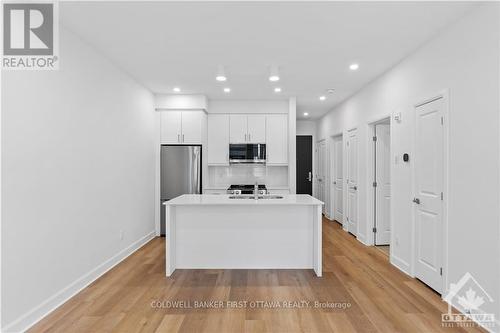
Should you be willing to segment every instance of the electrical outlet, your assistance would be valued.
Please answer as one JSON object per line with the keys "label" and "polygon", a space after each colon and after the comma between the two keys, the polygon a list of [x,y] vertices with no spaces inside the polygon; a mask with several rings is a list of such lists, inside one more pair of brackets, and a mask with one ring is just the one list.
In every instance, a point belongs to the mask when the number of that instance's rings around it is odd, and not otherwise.
{"label": "electrical outlet", "polygon": [[120,230],[119,234],[120,240],[123,240],[124,236],[124,231],[122,230]]}

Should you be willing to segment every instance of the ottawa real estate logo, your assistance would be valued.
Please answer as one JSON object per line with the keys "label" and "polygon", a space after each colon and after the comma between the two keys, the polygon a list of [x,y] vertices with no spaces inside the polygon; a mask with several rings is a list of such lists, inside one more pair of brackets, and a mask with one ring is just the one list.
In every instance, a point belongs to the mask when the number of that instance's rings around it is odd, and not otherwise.
{"label": "ottawa real estate logo", "polygon": [[28,2],[24,1],[22,2],[2,2],[3,35],[2,48],[2,69],[17,70],[54,70],[58,69],[58,41],[58,9],[57,2],[46,1]]}
{"label": "ottawa real estate logo", "polygon": [[490,308],[495,305],[494,300],[468,271],[456,284],[451,283],[449,291],[443,299],[448,303],[448,312],[442,314],[442,327],[464,327],[462,328],[482,326],[486,328],[490,328],[494,327],[496,322],[494,314],[483,310],[486,308]]}

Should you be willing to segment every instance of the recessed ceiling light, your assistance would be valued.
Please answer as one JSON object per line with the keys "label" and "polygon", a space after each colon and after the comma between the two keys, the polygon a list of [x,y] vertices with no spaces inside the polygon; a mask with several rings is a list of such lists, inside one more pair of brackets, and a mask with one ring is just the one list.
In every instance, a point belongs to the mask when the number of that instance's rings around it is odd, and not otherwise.
{"label": "recessed ceiling light", "polygon": [[278,93],[281,92],[281,88],[280,87],[276,87],[275,89],[274,87],[274,92]]}
{"label": "recessed ceiling light", "polygon": [[179,92],[182,90],[178,87],[174,87],[173,90],[175,92]]}
{"label": "recessed ceiling light", "polygon": [[325,96],[321,96],[318,98],[322,101],[326,100],[326,97]]}
{"label": "recessed ceiling light", "polygon": [[229,93],[231,90],[231,89],[227,87],[223,89],[225,93]]}
{"label": "recessed ceiling light", "polygon": [[225,71],[224,66],[219,66],[218,69],[216,79],[217,81],[221,81],[222,82],[227,80],[227,78],[225,74]]}
{"label": "recessed ceiling light", "polygon": [[350,70],[357,70],[359,68],[359,64],[355,63],[354,63],[349,66]]}
{"label": "recessed ceiling light", "polygon": [[270,69],[269,81],[275,82],[280,80],[279,74],[279,70],[277,66],[271,66]]}
{"label": "recessed ceiling light", "polygon": [[333,94],[335,90],[332,88],[331,88],[326,91],[330,94]]}
{"label": "recessed ceiling light", "polygon": [[310,114],[306,112],[303,113],[304,116],[308,116]]}

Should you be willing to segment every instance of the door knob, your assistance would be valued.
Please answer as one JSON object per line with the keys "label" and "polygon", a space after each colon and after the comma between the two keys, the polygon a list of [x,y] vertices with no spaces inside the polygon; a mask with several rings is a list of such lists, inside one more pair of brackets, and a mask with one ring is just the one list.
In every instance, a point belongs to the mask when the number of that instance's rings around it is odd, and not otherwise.
{"label": "door knob", "polygon": [[356,191],[357,190],[357,186],[353,186],[351,187],[349,188]]}
{"label": "door knob", "polygon": [[333,181],[333,184],[336,185],[338,183],[335,181]]}
{"label": "door knob", "polygon": [[418,198],[414,198],[413,201],[414,203],[419,204],[420,204],[420,199]]}

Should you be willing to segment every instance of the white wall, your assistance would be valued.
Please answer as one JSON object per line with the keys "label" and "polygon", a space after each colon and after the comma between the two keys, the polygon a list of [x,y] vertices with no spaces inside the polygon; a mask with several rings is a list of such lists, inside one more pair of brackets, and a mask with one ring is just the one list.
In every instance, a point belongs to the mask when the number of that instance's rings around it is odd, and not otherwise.
{"label": "white wall", "polygon": [[[402,112],[402,122],[393,126],[393,153],[399,156],[404,152],[412,153],[413,104],[445,89],[449,89],[450,99],[449,130],[449,201],[448,258],[448,283],[455,283],[467,271],[471,272],[496,301],[495,305],[484,308],[500,317],[500,282],[498,256],[500,252],[499,227],[499,130],[499,12],[497,3],[490,3],[475,9],[392,69],[343,103],[318,121],[318,140],[356,126],[359,130],[359,145],[360,184],[359,198],[360,202],[359,221],[362,233],[366,235],[370,226],[366,219],[366,193],[370,180],[364,172],[368,141],[367,122],[395,112]],[[393,166],[393,200],[396,243],[392,248],[393,254],[392,261],[404,270],[411,272],[412,247],[411,242],[412,210],[411,171],[409,165],[400,163]]]}
{"label": "white wall", "polygon": [[289,100],[209,100],[207,113],[282,113],[289,114]]}
{"label": "white wall", "polygon": [[[62,26],[60,32],[60,71],[30,71],[4,72],[2,83],[2,257],[2,329],[9,332],[23,330],[69,296],[151,237],[154,227],[155,148],[155,119],[153,95]],[[124,233],[121,241],[120,230]]]}

